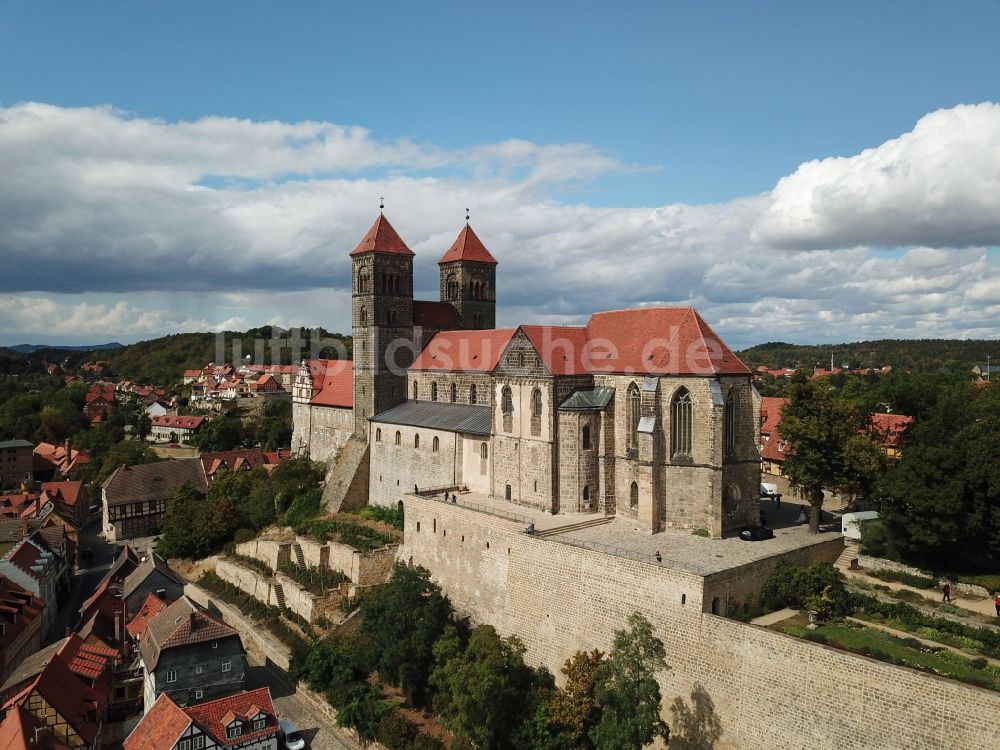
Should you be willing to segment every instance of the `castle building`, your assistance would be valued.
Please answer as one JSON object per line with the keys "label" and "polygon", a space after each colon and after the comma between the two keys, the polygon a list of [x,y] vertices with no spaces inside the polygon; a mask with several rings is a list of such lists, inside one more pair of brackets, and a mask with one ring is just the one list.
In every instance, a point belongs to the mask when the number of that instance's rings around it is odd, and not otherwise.
{"label": "castle building", "polygon": [[353,363],[323,360],[303,361],[293,387],[294,450],[328,462],[339,486],[366,484],[368,503],[393,506],[415,488],[458,488],[469,496],[534,507],[555,514],[591,513],[629,517],[639,528],[652,532],[668,528],[703,529],[719,537],[757,521],[760,460],[756,445],[756,418],[750,372],[692,307],[652,307],[594,313],[585,325],[496,327],[496,260],[467,223],[439,261],[440,300],[413,300],[413,253],[382,214],[352,253]]}

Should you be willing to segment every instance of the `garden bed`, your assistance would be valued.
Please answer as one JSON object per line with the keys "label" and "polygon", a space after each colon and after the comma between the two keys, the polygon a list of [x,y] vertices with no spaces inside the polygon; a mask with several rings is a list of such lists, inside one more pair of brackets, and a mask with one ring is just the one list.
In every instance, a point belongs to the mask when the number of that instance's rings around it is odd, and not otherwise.
{"label": "garden bed", "polygon": [[338,514],[336,515],[311,519],[293,527],[296,533],[310,538],[322,543],[333,541],[341,543],[361,552],[368,552],[392,544],[400,542],[402,535],[387,523],[362,519],[355,515]]}

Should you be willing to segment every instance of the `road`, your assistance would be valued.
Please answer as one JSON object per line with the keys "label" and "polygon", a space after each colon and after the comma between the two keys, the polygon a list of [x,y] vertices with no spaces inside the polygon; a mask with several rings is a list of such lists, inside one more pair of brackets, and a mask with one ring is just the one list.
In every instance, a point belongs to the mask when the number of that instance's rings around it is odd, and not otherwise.
{"label": "road", "polygon": [[266,686],[270,688],[275,709],[280,719],[291,719],[306,739],[309,750],[360,750],[359,745],[317,712],[313,708],[307,701],[297,695],[287,674],[281,670],[269,665],[262,665],[259,660],[248,657],[249,666],[247,671],[246,690]]}
{"label": "road", "polygon": [[59,612],[48,634],[47,643],[51,643],[65,636],[66,628],[77,626],[80,606],[92,594],[112,563],[115,546],[106,542],[100,535],[101,529],[100,517],[96,517],[80,531],[79,538],[80,551],[90,546],[93,555],[88,559],[79,558],[83,567],[71,576],[69,594],[65,600],[59,602]]}

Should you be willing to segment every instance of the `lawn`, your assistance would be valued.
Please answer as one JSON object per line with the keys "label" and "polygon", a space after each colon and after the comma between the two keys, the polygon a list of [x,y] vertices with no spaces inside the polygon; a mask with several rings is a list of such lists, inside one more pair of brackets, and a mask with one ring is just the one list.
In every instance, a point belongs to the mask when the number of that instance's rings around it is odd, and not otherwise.
{"label": "lawn", "polygon": [[913,668],[993,690],[1000,691],[1000,669],[985,664],[985,660],[975,661],[943,649],[935,649],[924,646],[914,639],[902,639],[871,628],[845,623],[826,623],[813,630],[807,629],[808,619],[800,615],[770,626],[775,630],[883,661]]}

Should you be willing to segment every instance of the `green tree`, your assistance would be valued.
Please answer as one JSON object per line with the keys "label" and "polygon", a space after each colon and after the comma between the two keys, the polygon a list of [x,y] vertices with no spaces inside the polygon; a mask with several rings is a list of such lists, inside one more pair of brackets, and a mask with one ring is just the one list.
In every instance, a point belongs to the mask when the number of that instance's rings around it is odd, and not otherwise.
{"label": "green tree", "polygon": [[135,416],[132,422],[133,429],[133,433],[138,440],[145,441],[151,433],[152,425],[151,419],[145,411],[139,411]]}
{"label": "green tree", "polygon": [[166,511],[162,521],[160,538],[157,544],[157,552],[164,557],[193,557],[196,551],[194,530],[200,506],[204,503],[201,493],[188,482],[184,482],[173,490],[167,498]]}
{"label": "green tree", "polygon": [[256,435],[257,442],[264,451],[271,451],[290,448],[293,431],[292,422],[281,417],[265,417],[260,422],[257,428]]}
{"label": "green tree", "polygon": [[561,669],[566,678],[564,686],[555,692],[549,705],[548,710],[552,723],[567,733],[575,748],[587,749],[593,747],[589,735],[600,719],[600,709],[595,694],[595,679],[596,671],[604,661],[604,654],[596,649],[589,652],[578,651]]}
{"label": "green tree", "polygon": [[363,614],[366,632],[371,637],[378,655],[377,666],[380,677],[390,684],[401,686],[408,702],[414,705],[425,705],[428,679],[434,664],[433,645],[444,629],[452,612],[451,604],[439,587],[431,581],[429,571],[421,567],[411,567],[396,562],[389,580],[374,598],[365,603]]}
{"label": "green tree", "polygon": [[436,690],[434,705],[445,726],[461,737],[467,738],[478,750],[505,750],[516,747],[514,736],[532,707],[524,700],[532,685],[535,675],[523,662],[524,646],[516,636],[501,638],[492,626],[480,625],[471,633],[467,646],[463,649],[455,627],[449,625],[434,647],[435,665],[430,682]]}
{"label": "green tree", "polygon": [[811,380],[800,374],[793,378],[789,400],[782,411],[781,434],[791,447],[782,466],[782,471],[792,485],[805,491],[812,509],[809,524],[810,533],[818,533],[825,488],[837,488],[855,481],[851,475],[845,452],[850,441],[863,428],[864,418],[850,404],[837,398],[836,394],[824,380]]}
{"label": "green tree", "polygon": [[639,613],[633,613],[628,620],[628,630],[616,631],[613,646],[608,659],[597,668],[595,675],[595,696],[602,709],[600,720],[590,733],[596,750],[639,750],[658,738],[669,741],[669,728],[660,716],[661,696],[656,677],[657,672],[668,669],[663,642],[654,635],[651,623]]}
{"label": "green tree", "polygon": [[214,419],[203,425],[199,431],[191,437],[190,443],[202,452],[223,451],[233,450],[242,444],[244,432],[239,416],[227,411],[220,417]]}

